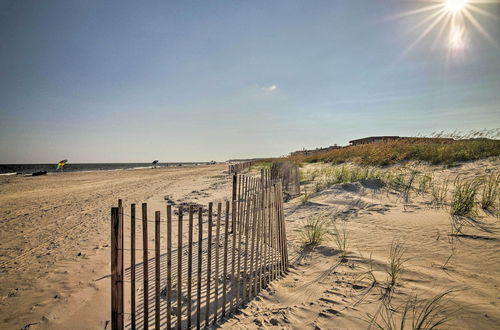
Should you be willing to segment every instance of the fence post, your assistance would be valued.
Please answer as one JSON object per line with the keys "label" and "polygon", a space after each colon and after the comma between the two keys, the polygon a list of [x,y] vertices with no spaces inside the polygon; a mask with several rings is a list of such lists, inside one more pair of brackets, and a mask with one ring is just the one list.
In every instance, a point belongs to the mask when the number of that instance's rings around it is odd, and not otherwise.
{"label": "fence post", "polygon": [[192,279],[191,281],[192,273],[192,256],[193,234],[193,205],[189,205],[189,216],[188,249],[188,261],[187,284],[187,328],[189,329],[191,328],[192,308]]}
{"label": "fence post", "polygon": [[148,271],[148,244],[147,207],[147,203],[142,203],[142,219],[143,241],[143,319],[144,329],[148,329],[149,323],[149,285],[148,276],[149,278]]}
{"label": "fence post", "polygon": [[203,237],[202,226],[202,217],[203,217],[202,213],[203,211],[201,207],[199,207],[198,212],[198,251],[197,262],[198,266],[197,271],[197,300],[196,321],[196,325],[197,329],[200,329],[201,307],[201,288],[202,254],[202,243]]}
{"label": "fence post", "polygon": [[226,281],[227,271],[228,249],[228,232],[229,222],[230,202],[226,200],[226,212],[225,216],[224,237],[224,254],[223,259],[223,287],[222,292],[223,290],[222,307],[222,312],[221,317],[224,318],[226,309],[226,293],[227,285]]}
{"label": "fence post", "polygon": [[182,207],[179,207],[178,212],[178,238],[177,257],[178,255],[177,276],[177,329],[180,330],[182,325],[182,232],[182,228],[183,214]]}
{"label": "fence post", "polygon": [[122,239],[121,223],[119,213],[119,208],[113,207],[111,210],[111,274],[111,303],[112,307],[111,326],[113,330],[120,330],[124,328],[124,317],[123,310],[124,312],[123,289],[123,267],[122,258],[123,250],[121,249]]}
{"label": "fence post", "polygon": [[159,330],[160,326],[160,211],[156,211],[155,214],[155,330]]}
{"label": "fence post", "polygon": [[215,256],[215,274],[214,287],[215,285],[214,301],[215,305],[214,310],[214,323],[218,322],[217,321],[218,304],[219,290],[219,257],[220,231],[221,220],[222,204],[219,202],[217,206],[217,211],[216,234],[216,239],[215,249],[216,247]]}
{"label": "fence post", "polygon": [[171,258],[172,254],[172,209],[171,205],[167,205],[167,289],[166,287],[167,295],[167,312],[166,316],[167,324],[167,329],[171,329],[171,325],[172,297],[171,293],[172,289],[172,262]]}
{"label": "fence post", "polygon": [[213,218],[212,220],[213,212],[213,203],[211,202],[209,203],[208,218],[208,227],[207,250],[207,273],[206,296],[206,304],[205,323],[205,327],[209,327],[210,316],[210,312],[211,278],[211,266],[212,262],[211,258],[212,244],[212,226]]}
{"label": "fence post", "polygon": [[134,330],[136,329],[136,287],[135,283],[136,277],[136,260],[135,256],[136,242],[135,231],[136,231],[135,227],[136,223],[136,205],[131,203],[131,240],[130,244],[131,252],[131,285],[130,289],[131,299],[131,329]]}

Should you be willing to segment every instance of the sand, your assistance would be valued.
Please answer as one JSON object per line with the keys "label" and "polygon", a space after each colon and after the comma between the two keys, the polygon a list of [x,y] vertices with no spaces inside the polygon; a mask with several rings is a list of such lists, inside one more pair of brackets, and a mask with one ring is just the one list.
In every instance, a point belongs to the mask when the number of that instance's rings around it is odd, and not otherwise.
{"label": "sand", "polygon": [[27,328],[68,329],[104,329],[110,318],[109,276],[110,268],[110,207],[116,205],[118,198],[122,198],[125,204],[147,202],[151,210],[165,210],[165,195],[178,202],[187,201],[205,204],[229,196],[230,184],[224,165],[73,173],[33,177],[0,176],[0,328],[11,329]]}
{"label": "sand", "polygon": [[[221,327],[227,329],[239,328],[244,329],[266,328],[273,329],[366,329],[368,325],[368,313],[374,315],[387,294],[387,266],[391,244],[396,240],[405,247],[403,273],[392,293],[391,307],[402,310],[408,300],[416,296],[423,301],[447,290],[454,289],[459,290],[447,296],[444,300],[447,309],[451,312],[451,321],[440,327],[450,329],[500,329],[500,311],[498,307],[500,296],[500,267],[499,263],[500,243],[500,220],[488,213],[480,211],[477,218],[490,226],[496,232],[488,233],[467,229],[468,236],[450,239],[450,217],[447,208],[436,209],[430,206],[428,196],[412,196],[406,206],[399,193],[383,188],[373,182],[335,185],[323,191],[313,194],[305,204],[296,199],[286,205],[287,232],[290,239],[292,267],[286,277],[272,284],[268,290]],[[348,234],[348,260],[342,261],[336,246],[331,239],[313,249],[304,249],[301,244],[301,229],[306,218],[314,214],[322,214],[339,223],[344,223]],[[498,160],[468,163],[462,166],[446,169],[441,166],[413,166],[440,178],[453,178],[458,174],[469,178],[489,173],[500,168]],[[370,269],[375,277],[376,283],[368,272]]]}
{"label": "sand", "polygon": [[[333,186],[312,195],[305,204],[298,197],[285,204],[291,266],[288,276],[276,281],[238,313],[220,324],[224,329],[283,329],[367,329],[367,313],[375,313],[387,295],[385,273],[391,244],[397,239],[405,248],[404,270],[391,294],[393,308],[401,308],[412,296],[424,300],[448,289],[460,290],[446,297],[446,306],[455,312],[443,329],[491,329],[500,327],[499,299],[500,273],[498,258],[500,250],[499,219],[482,211],[477,216],[495,230],[491,234],[469,230],[470,236],[450,238],[450,217],[446,208],[433,208],[427,196],[413,195],[408,203],[403,203],[400,194],[371,181]],[[1,267],[0,298],[0,328],[59,329],[109,329],[109,255],[109,210],[122,197],[126,204],[148,202],[151,210],[164,210],[165,196],[178,203],[190,201],[204,204],[210,201],[222,201],[230,193],[230,182],[225,166],[217,166],[82,173],[67,173],[34,178],[0,177],[0,261]],[[301,229],[306,219],[318,213],[344,225],[349,234],[347,259],[343,261],[331,238],[313,249],[302,247]],[[498,159],[468,163],[454,168],[438,166],[414,165],[441,178],[451,178],[460,173],[471,178],[500,168]]]}

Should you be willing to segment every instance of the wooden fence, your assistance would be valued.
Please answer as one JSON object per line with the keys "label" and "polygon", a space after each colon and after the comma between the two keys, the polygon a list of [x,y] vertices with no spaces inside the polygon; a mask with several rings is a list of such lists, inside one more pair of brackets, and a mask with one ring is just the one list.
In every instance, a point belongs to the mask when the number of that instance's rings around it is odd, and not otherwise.
{"label": "wooden fence", "polygon": [[[148,204],[142,203],[140,217],[135,204],[131,204],[128,215],[121,200],[111,210],[111,321],[112,329],[158,329],[169,328],[186,329],[207,327],[226,317],[254,297],[273,280],[287,273],[288,262],[281,182],[271,180],[270,171],[262,171],[260,178],[233,174],[233,188],[231,200],[223,203],[209,203],[207,207],[191,205],[187,208],[167,205],[165,215],[158,211],[154,212],[154,221],[148,218]],[[142,262],[138,263],[135,251],[142,252]],[[154,247],[150,250],[150,233],[154,234]],[[136,231],[142,231],[142,235],[136,236]],[[155,229],[147,228],[151,222]],[[176,230],[177,234],[175,240],[172,235]]]}
{"label": "wooden fence", "polygon": [[299,169],[297,165],[291,162],[286,161],[281,161],[279,162],[273,162],[271,168],[271,179],[281,181],[283,191],[285,195],[286,201],[291,197],[300,195],[300,178]]}
{"label": "wooden fence", "polygon": [[256,161],[245,161],[247,162],[242,162],[228,165],[228,171],[230,175],[232,175],[237,174],[242,172],[246,169],[250,168]]}

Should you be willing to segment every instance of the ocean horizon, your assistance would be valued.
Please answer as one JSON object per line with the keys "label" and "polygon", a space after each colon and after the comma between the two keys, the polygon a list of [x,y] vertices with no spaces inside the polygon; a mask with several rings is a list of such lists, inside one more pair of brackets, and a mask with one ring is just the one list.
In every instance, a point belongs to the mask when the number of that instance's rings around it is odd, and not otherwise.
{"label": "ocean horizon", "polygon": [[[102,171],[111,170],[139,169],[153,167],[152,162],[146,163],[69,163],[64,166],[63,171],[56,169],[58,163],[46,164],[0,164],[0,175],[29,174],[42,171],[47,171],[47,173],[70,172]],[[167,162],[161,163],[154,164],[157,168],[179,166],[187,166],[206,165],[210,162]]]}

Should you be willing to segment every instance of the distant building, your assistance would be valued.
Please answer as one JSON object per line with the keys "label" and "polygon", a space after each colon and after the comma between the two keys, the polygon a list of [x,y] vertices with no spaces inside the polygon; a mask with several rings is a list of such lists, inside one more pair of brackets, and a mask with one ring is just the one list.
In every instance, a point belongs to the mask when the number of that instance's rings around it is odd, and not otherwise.
{"label": "distant building", "polygon": [[305,156],[313,154],[318,152],[322,152],[341,148],[335,144],[335,145],[327,147],[321,148],[312,149],[308,150],[304,148],[303,150],[295,151],[290,153],[290,156],[304,155]]}
{"label": "distant building", "polygon": [[368,137],[349,141],[351,146],[359,145],[371,143],[377,143],[386,141],[397,140],[410,140],[414,142],[424,142],[428,141],[438,143],[449,143],[455,140],[452,138],[444,138],[422,137],[411,137],[389,136],[371,136],[373,137]]}
{"label": "distant building", "polygon": [[371,143],[376,142],[381,142],[391,140],[396,140],[401,138],[398,136],[371,136],[373,137],[368,137],[349,141],[350,145],[358,145]]}

